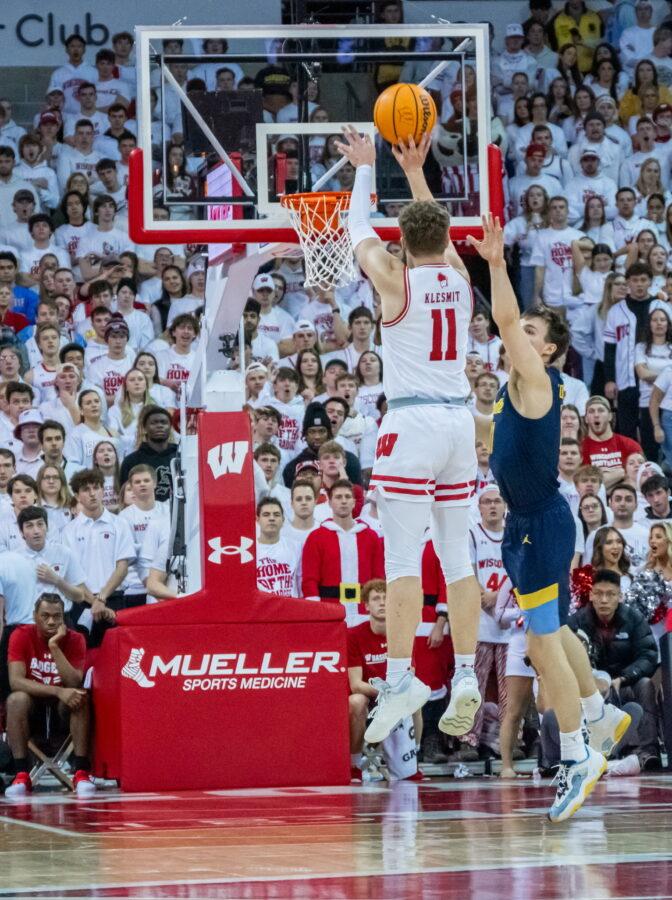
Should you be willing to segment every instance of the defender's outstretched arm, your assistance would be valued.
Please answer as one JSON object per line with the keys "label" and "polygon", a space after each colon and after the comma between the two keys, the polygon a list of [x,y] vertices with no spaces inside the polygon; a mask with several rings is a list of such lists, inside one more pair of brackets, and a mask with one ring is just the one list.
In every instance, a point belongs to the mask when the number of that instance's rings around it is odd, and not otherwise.
{"label": "defender's outstretched arm", "polygon": [[484,237],[480,242],[470,235],[467,240],[488,264],[491,278],[491,293],[493,317],[499,329],[501,338],[510,357],[513,368],[523,380],[532,384],[541,385],[546,383],[545,367],[542,358],[533,348],[521,324],[517,299],[510,281],[504,256],[504,245],[503,232],[498,218],[493,219],[492,213],[482,217]]}

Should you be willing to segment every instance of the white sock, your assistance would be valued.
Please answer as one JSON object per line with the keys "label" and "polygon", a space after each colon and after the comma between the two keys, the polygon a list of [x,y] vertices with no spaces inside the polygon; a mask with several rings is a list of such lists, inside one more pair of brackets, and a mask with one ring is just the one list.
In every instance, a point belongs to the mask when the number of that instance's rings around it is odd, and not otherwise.
{"label": "white sock", "polygon": [[411,667],[411,658],[390,658],[388,655],[386,670],[386,682],[392,687],[397,685]]}
{"label": "white sock", "polygon": [[594,722],[602,717],[604,709],[604,699],[599,691],[595,691],[591,696],[585,698],[581,697],[581,704],[587,723]]}
{"label": "white sock", "polygon": [[572,762],[576,762],[585,760],[587,756],[587,750],[581,729],[575,731],[566,733],[560,732],[561,761]]}
{"label": "white sock", "polygon": [[475,665],[475,654],[455,654],[455,669],[456,671],[462,667],[474,669]]}
{"label": "white sock", "polygon": [[351,763],[351,767],[361,768],[361,753],[353,753],[350,755]]}

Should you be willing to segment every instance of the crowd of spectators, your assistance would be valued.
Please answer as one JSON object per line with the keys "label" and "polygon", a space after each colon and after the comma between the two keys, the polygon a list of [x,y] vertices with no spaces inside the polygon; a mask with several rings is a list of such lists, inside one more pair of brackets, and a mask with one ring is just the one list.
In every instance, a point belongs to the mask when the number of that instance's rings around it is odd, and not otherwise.
{"label": "crowd of spectators", "polygon": [[[136,143],[133,37],[122,32],[88,62],[83,38],[72,34],[64,44],[68,59],[51,77],[44,109],[33,122],[16,125],[9,101],[0,100],[0,595],[4,600],[0,674],[3,697],[24,690],[26,678],[51,685],[70,709],[80,709],[77,678],[61,664],[58,631],[63,623],[96,644],[117,610],[177,594],[167,572],[178,397],[195,363],[206,285],[206,247],[134,246],[127,229],[128,157]],[[624,752],[627,772],[660,765],[656,643],[672,593],[672,508],[667,476],[672,470],[672,24],[663,2],[620,3],[530,0],[530,19],[506,27],[503,52],[492,55],[493,130],[503,149],[508,212],[505,233],[521,308],[541,302],[565,312],[573,337],[568,355],[557,361],[565,386],[558,482],[576,517],[574,626],[585,636],[608,693],[641,710]],[[361,712],[376,694],[367,682],[384,654],[384,542],[369,482],[385,405],[379,300],[363,272],[353,284],[332,291],[306,289],[302,258],[288,256],[261,269],[250,284],[243,315],[244,348],[238,348],[254,442],[258,588],[284,596],[345,603],[351,642],[353,767],[361,768]],[[506,508],[488,467],[489,443],[496,392],[508,379],[509,360],[491,322],[486,285],[480,285],[482,301],[473,310],[467,364],[479,456],[471,531],[472,561],[483,591],[476,671],[488,700],[471,733],[448,747],[435,727],[446,703],[452,657],[441,573],[429,537],[422,551],[425,605],[416,643],[416,669],[432,688],[421,747],[427,762],[474,761],[481,754],[501,753],[506,772],[538,736],[532,698],[533,673],[524,658],[524,637],[500,551]],[[169,63],[177,81],[192,90],[260,89],[265,120],[292,123],[299,115],[295,81],[273,61],[252,78],[235,65]],[[157,181],[155,216],[192,219],[199,175],[185,142],[181,104],[167,91],[155,118],[169,123],[167,194]],[[452,66],[434,92],[441,100],[441,129],[462,114],[455,86],[466,77],[468,104],[476,97],[469,75]],[[33,623],[47,664],[32,671],[14,631]],[[329,139],[312,143],[314,179],[327,170],[335,154]],[[308,99],[311,121],[329,120],[313,81]],[[545,762],[553,758],[553,719],[541,733]],[[375,73],[378,90],[405,74],[400,67]],[[452,176],[438,143],[433,152],[444,186]],[[203,51],[220,57],[227,50],[221,41],[204,41]],[[333,186],[348,188],[354,173],[346,165]],[[273,149],[295,160],[294,137]],[[393,22],[402,5],[392,1],[382,10]],[[86,749],[77,754],[86,792]],[[179,41],[167,41],[164,52],[180,52]]]}

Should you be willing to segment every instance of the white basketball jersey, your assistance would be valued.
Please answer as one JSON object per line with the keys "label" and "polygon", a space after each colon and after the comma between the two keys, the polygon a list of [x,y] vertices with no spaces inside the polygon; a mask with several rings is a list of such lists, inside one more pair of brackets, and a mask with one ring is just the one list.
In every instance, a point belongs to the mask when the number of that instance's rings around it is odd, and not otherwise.
{"label": "white basketball jersey", "polygon": [[501,549],[503,534],[490,533],[480,523],[470,530],[470,553],[472,564],[476,571],[478,583],[486,590],[497,592],[500,588],[507,576],[503,565]]}
{"label": "white basketball jersey", "polygon": [[401,313],[393,320],[383,324],[384,392],[388,400],[407,397],[417,397],[440,400],[451,398],[467,398],[470,388],[465,372],[465,365],[473,298],[470,283],[448,264],[436,264],[404,269],[405,291],[405,304]]}

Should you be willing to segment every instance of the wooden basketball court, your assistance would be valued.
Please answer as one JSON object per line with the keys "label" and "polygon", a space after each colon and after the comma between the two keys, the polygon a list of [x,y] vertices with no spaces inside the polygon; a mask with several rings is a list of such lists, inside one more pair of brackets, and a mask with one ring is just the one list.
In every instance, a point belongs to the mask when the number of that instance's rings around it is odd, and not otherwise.
{"label": "wooden basketball court", "polygon": [[0,897],[287,898],[460,898],[534,900],[557,898],[672,898],[672,775],[604,780],[589,803],[570,823],[552,826],[544,817],[554,792],[548,781],[449,778],[389,785],[163,794],[124,794],[103,790],[92,800],[77,800],[70,795],[38,790],[24,803],[0,802]]}

